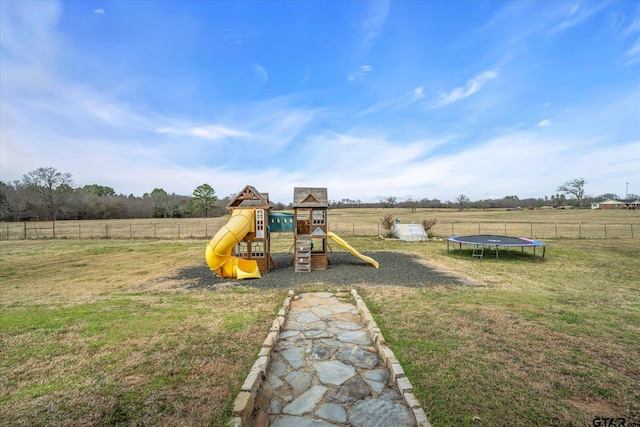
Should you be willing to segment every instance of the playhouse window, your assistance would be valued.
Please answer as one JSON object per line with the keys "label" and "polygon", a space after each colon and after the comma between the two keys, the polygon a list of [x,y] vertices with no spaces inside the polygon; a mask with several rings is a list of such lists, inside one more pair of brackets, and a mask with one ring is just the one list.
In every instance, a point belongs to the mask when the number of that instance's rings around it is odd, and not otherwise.
{"label": "playhouse window", "polygon": [[315,208],[312,212],[312,224],[315,225],[324,225],[325,223],[325,209],[315,210]]}
{"label": "playhouse window", "polygon": [[314,253],[324,253],[325,251],[325,238],[313,238],[312,241],[313,246],[312,251]]}
{"label": "playhouse window", "polygon": [[264,257],[265,253],[264,248],[264,242],[262,241],[253,241],[251,244],[251,257],[254,258],[260,258]]}
{"label": "playhouse window", "polygon": [[299,221],[303,221],[308,220],[310,215],[310,211],[309,210],[299,209],[297,212],[297,220]]}
{"label": "playhouse window", "polygon": [[238,257],[246,258],[248,254],[248,247],[247,242],[240,242],[235,246],[234,250],[234,254],[237,258]]}
{"label": "playhouse window", "polygon": [[255,222],[256,236],[259,238],[264,238],[264,210],[262,209],[257,209],[255,215]]}

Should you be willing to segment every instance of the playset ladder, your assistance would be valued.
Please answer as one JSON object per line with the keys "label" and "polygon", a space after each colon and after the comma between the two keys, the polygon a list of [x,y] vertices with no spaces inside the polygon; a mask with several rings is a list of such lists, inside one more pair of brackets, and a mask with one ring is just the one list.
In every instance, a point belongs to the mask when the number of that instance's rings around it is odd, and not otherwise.
{"label": "playset ladder", "polygon": [[483,257],[484,247],[485,246],[475,245],[473,250],[472,257],[478,257],[481,261]]}
{"label": "playset ladder", "polygon": [[311,240],[309,236],[305,236],[299,235],[296,242],[294,272],[311,272],[311,254],[312,244]]}

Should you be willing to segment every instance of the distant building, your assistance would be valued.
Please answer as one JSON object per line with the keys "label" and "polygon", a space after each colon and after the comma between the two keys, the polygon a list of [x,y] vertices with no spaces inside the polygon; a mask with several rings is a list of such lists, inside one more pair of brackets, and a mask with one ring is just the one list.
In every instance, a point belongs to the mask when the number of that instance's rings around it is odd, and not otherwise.
{"label": "distant building", "polygon": [[621,201],[611,199],[603,201],[591,203],[591,209],[631,209],[635,210],[640,208],[640,199],[632,200],[625,200]]}

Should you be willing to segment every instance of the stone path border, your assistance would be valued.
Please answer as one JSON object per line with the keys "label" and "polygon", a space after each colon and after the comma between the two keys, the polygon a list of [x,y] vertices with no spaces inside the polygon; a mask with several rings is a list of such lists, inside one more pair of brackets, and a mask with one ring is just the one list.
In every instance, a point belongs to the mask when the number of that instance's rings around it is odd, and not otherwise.
{"label": "stone path border", "polygon": [[[249,427],[248,422],[253,414],[256,401],[262,383],[265,378],[273,350],[278,341],[280,332],[284,326],[295,292],[290,290],[282,305],[262,346],[257,358],[249,372],[233,405],[233,416],[226,426],[231,427]],[[416,427],[431,427],[422,405],[413,393],[413,388],[403,369],[386,342],[379,328],[373,318],[368,308],[355,289],[351,289],[351,295],[355,301],[355,305],[366,327],[367,332],[374,343],[380,357],[389,369],[392,381],[394,382],[402,396],[405,404],[409,407],[416,422]]]}

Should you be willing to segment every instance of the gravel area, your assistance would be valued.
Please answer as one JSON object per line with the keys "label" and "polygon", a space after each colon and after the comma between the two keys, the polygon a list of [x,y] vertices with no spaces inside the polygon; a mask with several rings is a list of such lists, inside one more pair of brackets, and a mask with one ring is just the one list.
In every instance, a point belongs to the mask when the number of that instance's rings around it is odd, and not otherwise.
{"label": "gravel area", "polygon": [[463,278],[437,270],[420,262],[420,258],[414,255],[396,252],[370,252],[364,253],[379,262],[381,268],[377,269],[346,252],[334,252],[328,254],[330,264],[328,270],[315,270],[309,273],[295,273],[291,261],[292,255],[288,253],[277,253],[271,254],[278,268],[264,274],[261,279],[236,280],[232,279],[220,279],[210,270],[203,260],[202,266],[196,266],[180,270],[170,279],[177,280],[184,286],[190,289],[219,289],[230,286],[239,286],[263,288],[288,288],[307,284],[322,283],[339,286],[351,286],[361,284],[417,287],[446,285],[453,286],[468,286],[469,282]]}

